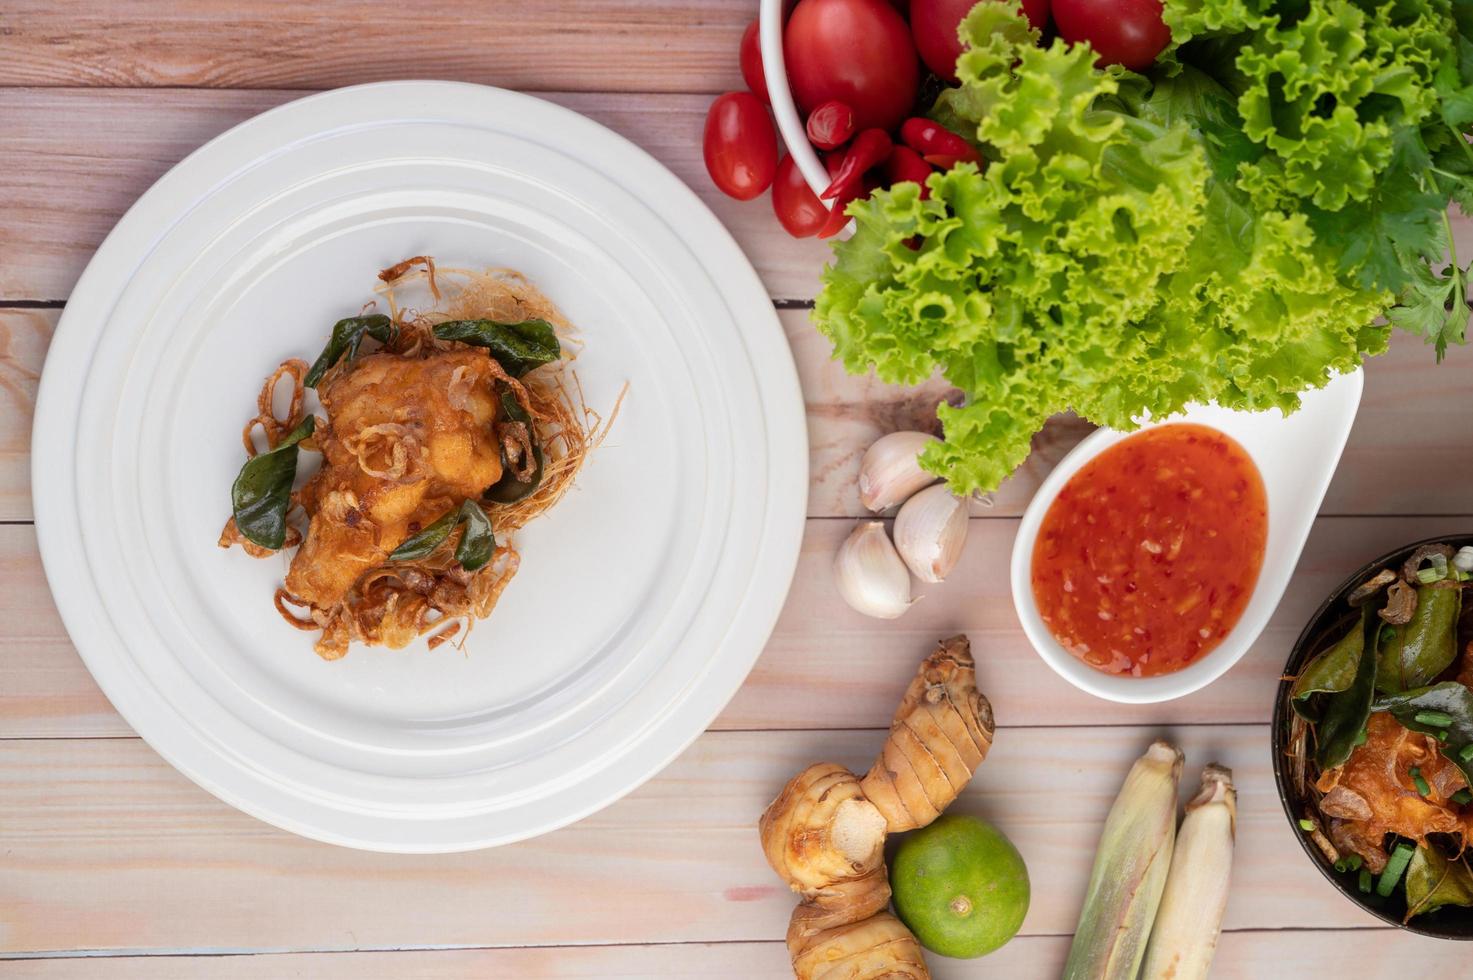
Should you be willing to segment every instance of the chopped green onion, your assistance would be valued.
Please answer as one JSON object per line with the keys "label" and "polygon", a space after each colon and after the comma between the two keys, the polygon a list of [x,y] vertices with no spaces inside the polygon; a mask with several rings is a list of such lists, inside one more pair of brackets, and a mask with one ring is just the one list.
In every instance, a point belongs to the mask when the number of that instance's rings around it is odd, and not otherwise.
{"label": "chopped green onion", "polygon": [[1440,741],[1445,742],[1449,740],[1449,735],[1448,730],[1444,729],[1437,732],[1437,737]]}
{"label": "chopped green onion", "polygon": [[1450,797],[1450,801],[1460,805],[1465,805],[1473,801],[1473,795],[1469,789],[1465,788],[1456,792]]}
{"label": "chopped green onion", "polygon": [[1439,554],[1430,555],[1427,560],[1431,563],[1430,567],[1420,568],[1416,573],[1418,581],[1423,584],[1429,584],[1443,580],[1449,577],[1449,565],[1446,557]]}
{"label": "chopped green onion", "polygon": [[1452,716],[1446,713],[1437,711],[1419,711],[1414,716],[1414,722],[1432,727],[1447,728],[1452,725],[1454,720]]}
{"label": "chopped green onion", "polygon": [[1411,767],[1409,773],[1418,792],[1421,796],[1426,797],[1430,795],[1430,787],[1422,775],[1419,767]]}
{"label": "chopped green onion", "polygon": [[1415,850],[1412,845],[1403,842],[1397,844],[1376,884],[1376,893],[1382,897],[1389,897],[1401,878]]}
{"label": "chopped green onion", "polygon": [[1313,832],[1316,828],[1315,823],[1311,820],[1307,819],[1300,819],[1298,822],[1301,829],[1306,832]]}
{"label": "chopped green onion", "polygon": [[1359,890],[1363,893],[1370,893],[1372,889],[1372,876],[1368,869],[1362,868],[1359,873],[1358,884]]}
{"label": "chopped green onion", "polygon": [[1379,637],[1379,643],[1384,645],[1394,640],[1397,634],[1397,630],[1392,626],[1385,626],[1381,631]]}
{"label": "chopped green onion", "polygon": [[1339,872],[1353,871],[1360,870],[1362,863],[1362,858],[1358,855],[1352,854],[1337,860],[1334,865],[1335,869]]}
{"label": "chopped green onion", "polygon": [[1462,748],[1458,754],[1461,761],[1466,764],[1467,763],[1473,762],[1473,742]]}

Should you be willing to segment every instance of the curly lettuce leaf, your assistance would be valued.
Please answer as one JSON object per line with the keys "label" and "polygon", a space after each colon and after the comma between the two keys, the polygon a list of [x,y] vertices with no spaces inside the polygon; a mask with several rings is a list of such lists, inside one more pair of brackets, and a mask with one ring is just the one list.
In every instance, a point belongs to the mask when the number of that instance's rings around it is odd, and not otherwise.
{"label": "curly lettuce leaf", "polygon": [[1236,180],[1257,203],[1283,211],[1304,213],[1319,239],[1337,243],[1336,271],[1362,289],[1391,291],[1397,304],[1388,314],[1393,323],[1426,336],[1441,358],[1449,342],[1462,343],[1466,334],[1468,268],[1450,259],[1442,214],[1452,203],[1473,211],[1473,153],[1466,140],[1473,123],[1473,3],[1468,0],[1314,0],[1167,0],[1163,14],[1173,34],[1172,66],[1196,67],[1221,81],[1235,96],[1244,134],[1264,149],[1261,158],[1241,160]]}
{"label": "curly lettuce leaf", "polygon": [[1027,455],[1032,436],[1050,415],[1072,408],[1094,422],[1130,429],[1146,412],[1159,418],[1200,400],[1247,408],[1296,408],[1299,394],[1385,347],[1385,329],[1368,326],[1385,303],[1384,293],[1341,281],[1334,252],[1319,241],[1303,214],[1263,207],[1231,177],[1269,152],[1244,135],[1233,94],[1205,74],[1187,69],[1152,85],[1129,73],[1097,71],[1087,46],[1037,48],[1023,18],[1002,4],[983,3],[961,25],[970,47],[957,62],[962,85],[942,96],[935,115],[980,145],[990,162],[983,173],[968,164],[930,178],[928,200],[906,184],[851,207],[857,234],[836,246],[813,317],[850,371],[874,370],[883,380],[914,384],[938,371],[967,394],[964,406],[939,408],[947,439],[926,452],[922,462],[962,493],[995,488]]}

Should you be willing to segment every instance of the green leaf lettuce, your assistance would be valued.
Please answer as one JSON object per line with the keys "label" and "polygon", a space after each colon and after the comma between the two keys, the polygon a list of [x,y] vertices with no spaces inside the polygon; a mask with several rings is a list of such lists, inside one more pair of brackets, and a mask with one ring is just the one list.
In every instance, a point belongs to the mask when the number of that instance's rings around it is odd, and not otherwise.
{"label": "green leaf lettuce", "polygon": [[1072,408],[1093,422],[1129,429],[1146,414],[1161,417],[1203,400],[1250,409],[1297,407],[1299,394],[1385,348],[1386,329],[1370,325],[1386,304],[1386,293],[1338,275],[1338,254],[1317,237],[1304,211],[1277,205],[1294,197],[1270,180],[1259,190],[1233,183],[1233,176],[1271,154],[1245,132],[1238,99],[1221,82],[1188,65],[1153,81],[1118,70],[1099,72],[1088,46],[1037,48],[1023,18],[1003,4],[982,3],[961,24],[969,48],[957,62],[962,87],[944,92],[934,115],[980,145],[988,167],[965,165],[929,178],[930,198],[903,184],[850,207],[858,231],[836,247],[813,318],[847,368],[898,383],[918,383],[938,371],[966,394],[965,405],[938,408],[947,439],[927,451],[922,462],[962,493],[993,489],[1027,456],[1032,436],[1049,416]]}

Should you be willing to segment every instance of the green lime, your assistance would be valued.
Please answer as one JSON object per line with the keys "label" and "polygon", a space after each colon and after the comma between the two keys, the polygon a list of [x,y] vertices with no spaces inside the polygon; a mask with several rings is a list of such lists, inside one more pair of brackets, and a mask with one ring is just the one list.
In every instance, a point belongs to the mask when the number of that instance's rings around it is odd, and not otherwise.
{"label": "green lime", "polygon": [[968,958],[980,957],[1001,947],[1017,933],[1029,907],[1030,889],[1026,866],[1014,845],[993,825],[972,816],[950,815],[907,835],[900,843],[889,871],[896,913],[927,949],[947,957]]}

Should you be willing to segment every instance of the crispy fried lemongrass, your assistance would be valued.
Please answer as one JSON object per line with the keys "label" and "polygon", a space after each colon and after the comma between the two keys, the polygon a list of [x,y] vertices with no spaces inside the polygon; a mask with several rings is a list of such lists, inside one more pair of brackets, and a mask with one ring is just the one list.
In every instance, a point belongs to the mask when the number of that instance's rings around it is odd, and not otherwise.
{"label": "crispy fried lemongrass", "polygon": [[860,783],[865,796],[881,811],[892,834],[930,824],[955,798],[985,758],[992,742],[995,724],[990,703],[976,688],[975,667],[965,635],[948,638],[920,665],[892,721],[891,731],[877,760]]}
{"label": "crispy fried lemongrass", "polygon": [[[786,938],[795,973],[802,980],[868,980],[872,978],[928,978],[920,944],[901,922],[885,910],[891,895],[882,850],[887,832],[926,825],[958,794],[987,753],[994,730],[990,704],[975,688],[975,668],[965,636],[946,639],[920,666],[896,712],[884,751],[863,782],[842,766],[817,763],[790,780],[758,821],[763,848],[771,867],[804,899],[792,914]],[[933,760],[929,770],[922,763],[922,755]]]}
{"label": "crispy fried lemongrass", "polygon": [[[285,361],[265,380],[258,395],[258,414],[248,421],[242,431],[242,441],[249,457],[255,457],[258,453],[253,436],[257,427],[262,430],[265,438],[267,451],[273,449],[303,420],[304,380],[308,367],[305,361],[293,358]],[[284,377],[293,381],[288,410],[285,419],[276,416],[273,405],[278,384]]]}
{"label": "crispy fried lemongrass", "polygon": [[1229,889],[1236,823],[1236,796],[1230,770],[1211,764],[1202,771],[1200,789],[1186,805],[1186,815],[1178,833],[1163,896],[1152,927],[1141,980],[1206,980],[1216,948]]}
{"label": "crispy fried lemongrass", "polygon": [[926,980],[930,977],[920,944],[899,919],[887,912],[881,912],[856,924],[834,928],[818,934],[802,952],[793,956],[793,968],[797,980],[880,980]]}
{"label": "crispy fried lemongrass", "polygon": [[1171,864],[1176,825],[1177,789],[1182,767],[1182,752],[1159,739],[1133,765],[1105,821],[1079,920],[1063,975],[1066,980],[1135,980]]}

